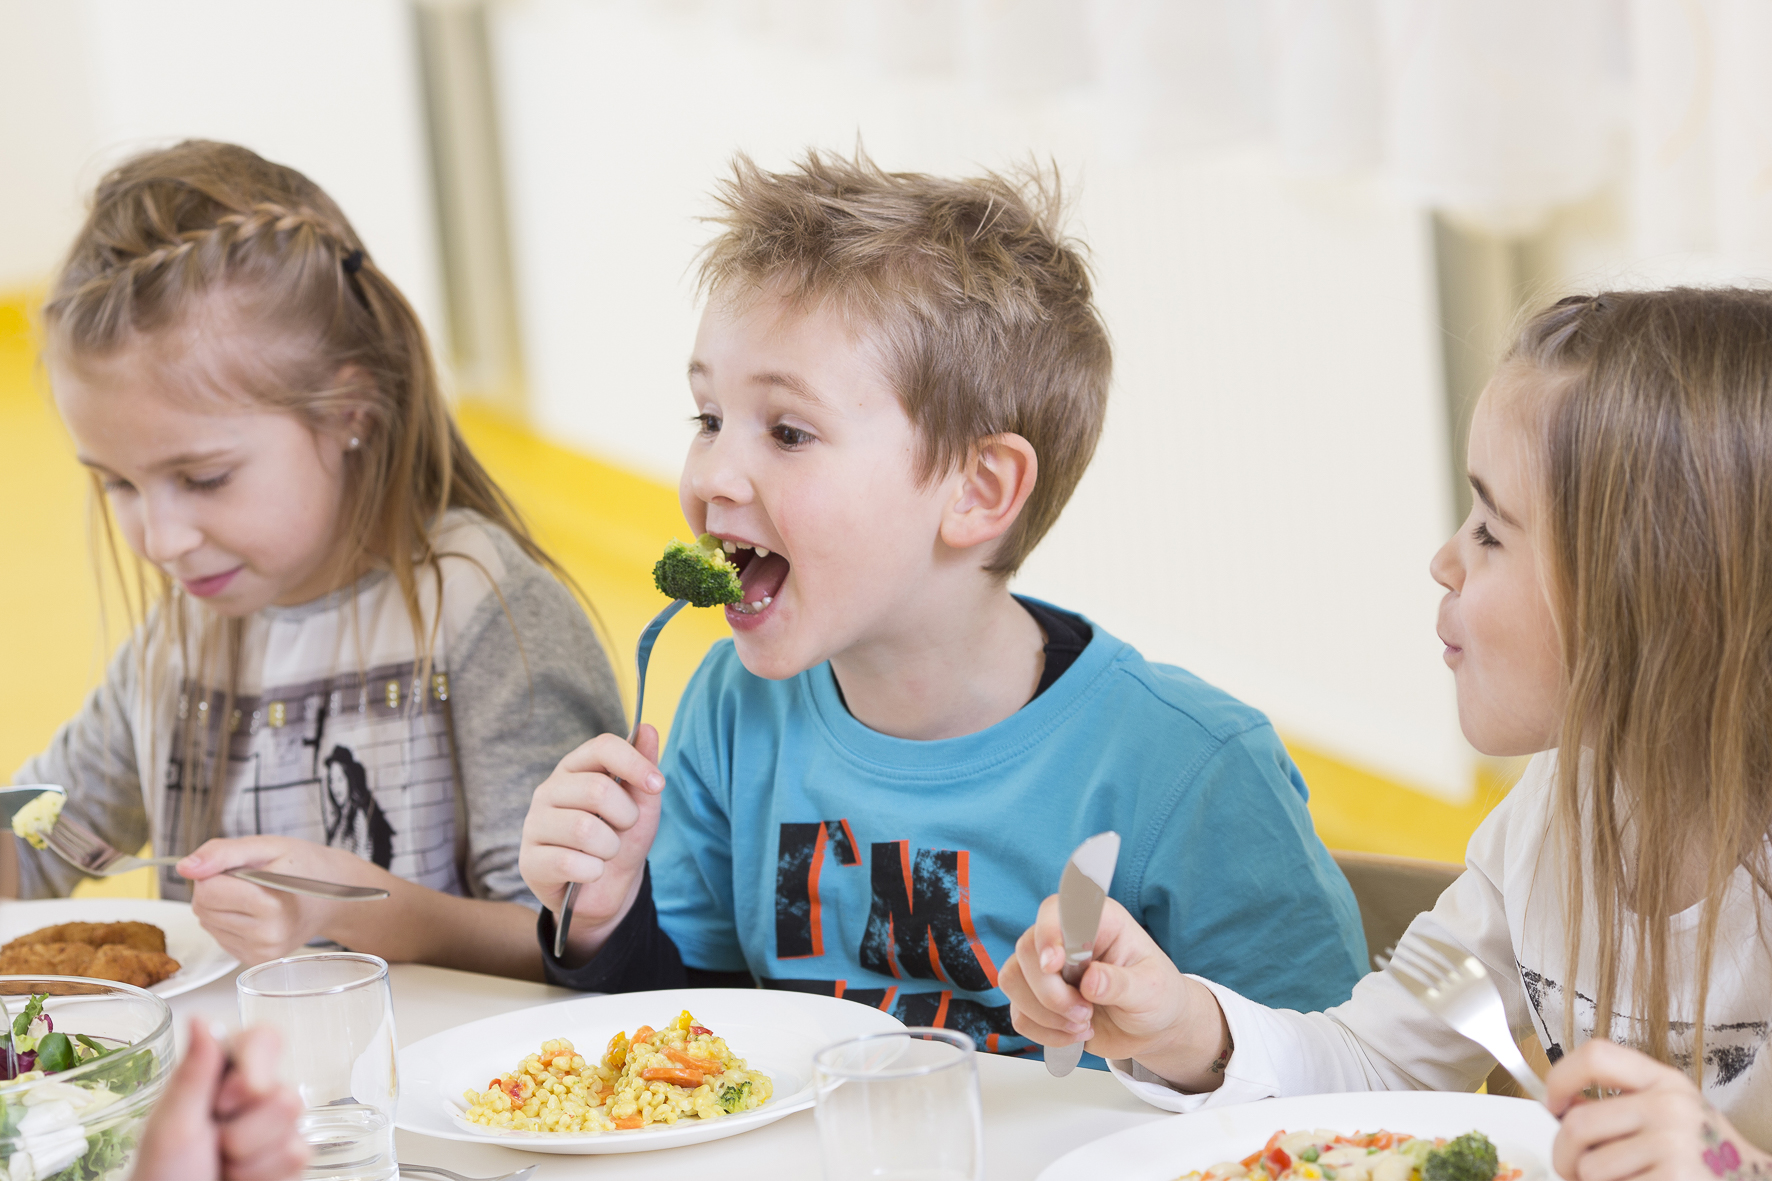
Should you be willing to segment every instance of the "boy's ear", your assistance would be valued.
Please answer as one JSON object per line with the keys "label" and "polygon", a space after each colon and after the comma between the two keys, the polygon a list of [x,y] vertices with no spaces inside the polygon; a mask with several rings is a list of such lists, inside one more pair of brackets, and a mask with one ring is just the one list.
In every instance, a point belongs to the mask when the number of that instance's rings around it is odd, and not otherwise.
{"label": "boy's ear", "polygon": [[942,542],[955,549],[966,549],[998,539],[1012,526],[1036,483],[1038,462],[1033,446],[1019,434],[1005,433],[980,438],[961,467],[955,493],[943,515],[940,531]]}

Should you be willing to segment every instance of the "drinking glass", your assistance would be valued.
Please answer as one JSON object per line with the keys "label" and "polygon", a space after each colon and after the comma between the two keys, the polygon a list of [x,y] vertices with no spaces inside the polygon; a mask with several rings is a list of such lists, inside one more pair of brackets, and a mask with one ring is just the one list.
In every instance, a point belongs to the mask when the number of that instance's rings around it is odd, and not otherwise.
{"label": "drinking glass", "polygon": [[814,1056],[817,1124],[826,1181],[853,1181],[860,1178],[977,1181],[983,1176],[982,1117],[974,1041],[964,1034],[937,1028],[911,1028],[904,1031],[870,1035],[824,1048]]}
{"label": "drinking glass", "polygon": [[288,957],[247,969],[236,980],[242,1024],[272,1026],[282,1038],[282,1079],[298,1091],[306,1108],[299,1125],[312,1153],[303,1181],[393,1181],[398,1172],[394,1146],[394,1121],[398,1089],[395,1062],[396,1044],[387,963],[376,956],[352,953],[331,953]]}

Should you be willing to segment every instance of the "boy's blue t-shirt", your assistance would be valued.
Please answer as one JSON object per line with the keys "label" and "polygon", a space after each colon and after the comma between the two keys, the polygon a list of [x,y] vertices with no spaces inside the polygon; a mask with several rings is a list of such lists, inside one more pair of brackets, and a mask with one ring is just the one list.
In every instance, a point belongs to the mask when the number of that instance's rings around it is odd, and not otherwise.
{"label": "boy's blue t-shirt", "polygon": [[1357,905],[1345,879],[1314,832],[1301,777],[1263,714],[1178,668],[1150,663],[1096,626],[1090,643],[1060,678],[1011,717],[979,733],[937,741],[899,740],[864,727],[843,706],[828,663],[780,682],[759,678],[743,668],[730,639],[716,643],[685,690],[661,763],[667,782],[658,834],[649,859],[659,922],[691,968],[750,972],[766,985],[846,997],[889,1011],[907,1024],[962,1029],[987,1051],[1016,1053],[1034,1047],[1014,1032],[996,977],[1080,841],[1109,828],[1122,834],[1122,847],[1111,890],[1178,965],[1271,1006],[1317,1011],[1345,1000],[1364,969],[1366,951]]}

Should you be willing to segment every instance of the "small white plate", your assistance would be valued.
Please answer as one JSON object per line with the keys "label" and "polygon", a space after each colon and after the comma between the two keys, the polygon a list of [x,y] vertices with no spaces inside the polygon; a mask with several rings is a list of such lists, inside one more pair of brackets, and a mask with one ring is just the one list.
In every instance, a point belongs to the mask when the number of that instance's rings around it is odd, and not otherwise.
{"label": "small white plate", "polygon": [[1454,1137],[1478,1129],[1496,1144],[1501,1161],[1523,1171],[1522,1181],[1556,1181],[1549,1161],[1558,1124],[1543,1106],[1530,1100],[1471,1094],[1432,1092],[1367,1092],[1289,1097],[1203,1110],[1135,1127],[1087,1144],[1061,1157],[1039,1175],[1038,1181],[1091,1181],[1104,1176],[1123,1181],[1171,1181],[1182,1174],[1245,1157],[1261,1148],[1275,1131],[1327,1129],[1344,1134],[1385,1130],[1425,1137]]}
{"label": "small white plate", "polygon": [[[489,1142],[524,1151],[567,1154],[621,1153],[670,1148],[738,1135],[814,1105],[812,1057],[822,1047],[857,1036],[904,1029],[902,1022],[880,1010],[837,998],[784,991],[747,989],[695,989],[592,996],[526,1009],[461,1025],[407,1046],[399,1052],[400,1094],[397,1126],[407,1131],[458,1141]],[[546,1040],[567,1037],[581,1055],[594,1062],[617,1031],[632,1032],[641,1025],[665,1026],[685,1010],[724,1039],[733,1053],[773,1079],[773,1097],[754,1111],[708,1120],[688,1119],[674,1125],[588,1135],[474,1129],[459,1118],[466,1108],[463,1091],[484,1089],[489,1079],[512,1070]]]}
{"label": "small white plate", "polygon": [[239,966],[200,925],[188,903],[166,900],[95,898],[65,898],[10,902],[0,908],[0,945],[41,928],[71,922],[101,923],[135,921],[154,924],[165,932],[167,953],[182,965],[177,973],[147,990],[163,997],[173,997],[208,984]]}

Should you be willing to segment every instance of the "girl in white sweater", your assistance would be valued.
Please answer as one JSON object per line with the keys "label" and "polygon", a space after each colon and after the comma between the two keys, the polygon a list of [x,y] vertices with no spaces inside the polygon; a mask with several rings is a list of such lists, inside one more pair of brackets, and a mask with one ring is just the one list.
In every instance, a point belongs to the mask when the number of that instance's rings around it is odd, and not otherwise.
{"label": "girl in white sweater", "polygon": [[[1480,958],[1499,985],[1516,1038],[1536,1033],[1553,1062],[1547,1103],[1562,1120],[1552,1164],[1571,1181],[1772,1178],[1772,944],[1767,937],[1772,861],[1772,292],[1688,289],[1567,298],[1531,319],[1477,406],[1468,443],[1473,512],[1429,567],[1446,591],[1438,620],[1467,738],[1487,755],[1536,755],[1520,783],[1471,838],[1465,872],[1403,938],[1456,942]],[[1271,1096],[1370,1089],[1474,1090],[1494,1064],[1488,1054],[1429,1015],[1387,971],[1366,976],[1347,1003],[1316,1015],[1269,1009],[1179,969],[1111,902],[1080,990],[1064,985],[1055,900],[1049,899],[1001,975],[1017,1031],[1046,1045],[1085,1041],[1142,1098],[1175,1111]],[[1578,1104],[1587,1087],[1612,1097]]]}

